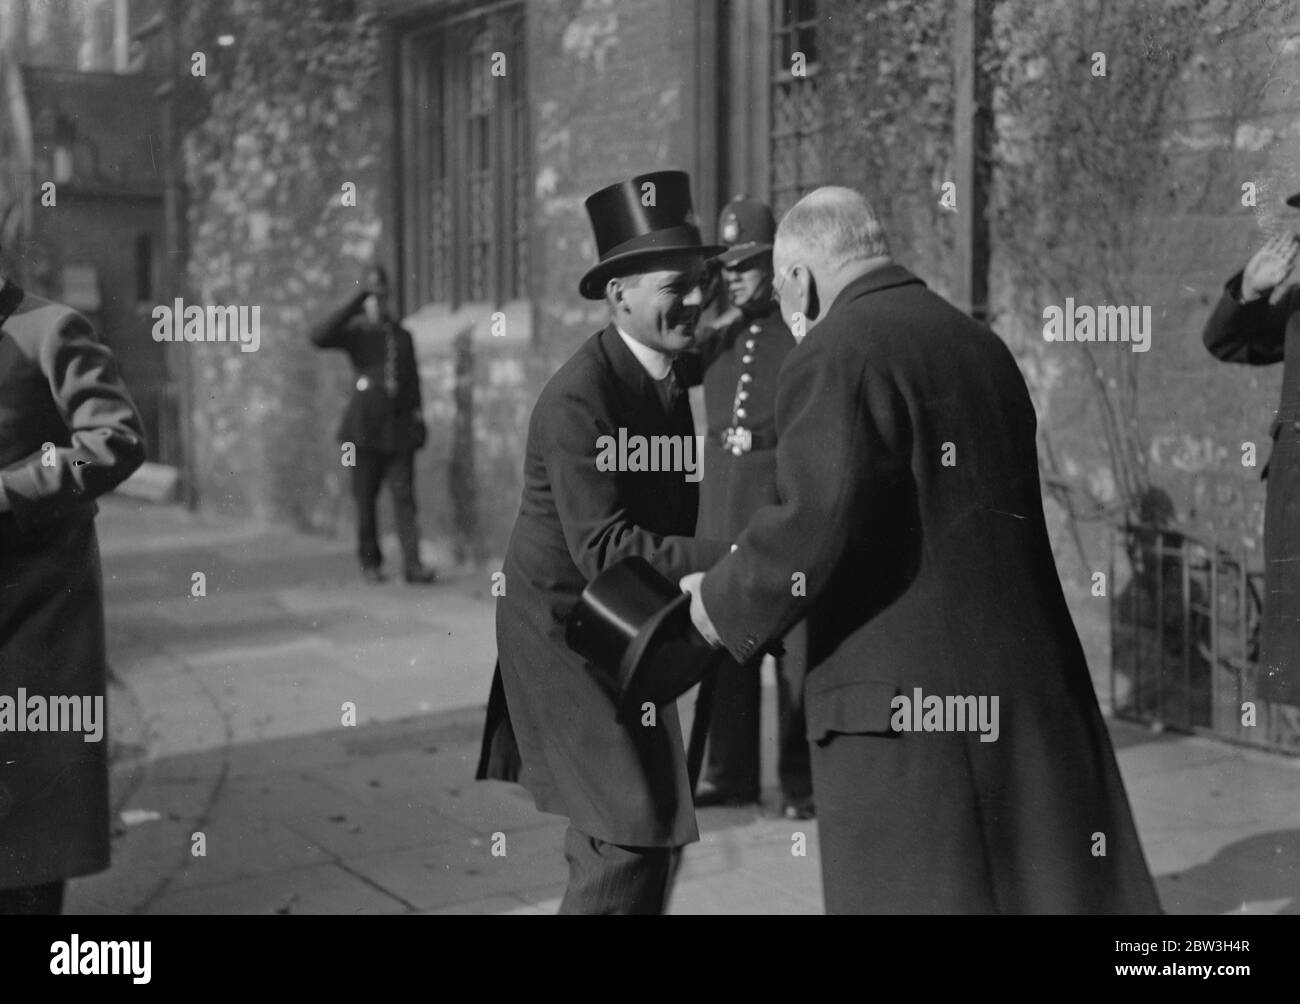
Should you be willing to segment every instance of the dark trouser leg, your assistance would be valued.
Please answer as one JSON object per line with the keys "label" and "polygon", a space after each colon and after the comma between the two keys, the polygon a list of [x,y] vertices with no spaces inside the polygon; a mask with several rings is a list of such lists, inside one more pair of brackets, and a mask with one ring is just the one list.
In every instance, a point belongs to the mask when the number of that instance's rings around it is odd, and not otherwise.
{"label": "dark trouser leg", "polygon": [[612,844],[590,836],[570,826],[565,835],[565,856],[569,866],[570,877],[558,913],[562,915],[658,915],[664,912],[680,848],[658,847],[630,847]]}
{"label": "dark trouser leg", "polygon": [[737,798],[758,800],[761,788],[759,748],[760,740],[761,678],[758,660],[743,667],[727,657],[717,669],[717,681],[708,737],[708,750],[704,778],[721,792]]}
{"label": "dark trouser leg", "polygon": [[802,621],[788,632],[784,639],[785,655],[776,659],[778,711],[778,775],[785,802],[794,803],[809,799],[812,795],[810,753],[806,732],[803,698],[804,683],[807,667],[806,625]]}
{"label": "dark trouser leg", "polygon": [[0,889],[0,915],[59,915],[62,910],[65,882],[61,880],[38,885]]}
{"label": "dark trouser leg", "polygon": [[418,570],[421,566],[414,486],[414,451],[391,456],[388,467],[389,489],[393,504],[395,520],[405,568],[408,572]]}
{"label": "dark trouser leg", "polygon": [[382,553],[378,542],[376,512],[376,503],[388,457],[380,451],[357,449],[356,454],[356,464],[352,472],[352,486],[356,512],[359,558],[363,568],[379,568],[382,564]]}

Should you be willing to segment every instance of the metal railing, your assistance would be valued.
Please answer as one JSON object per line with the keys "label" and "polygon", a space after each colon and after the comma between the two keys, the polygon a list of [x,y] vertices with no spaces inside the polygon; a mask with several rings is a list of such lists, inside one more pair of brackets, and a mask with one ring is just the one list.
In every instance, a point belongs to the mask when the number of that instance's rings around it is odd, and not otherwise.
{"label": "metal railing", "polygon": [[1260,698],[1258,690],[1259,637],[1264,593],[1262,564],[1243,546],[1234,551],[1167,526],[1127,523],[1113,533],[1110,564],[1111,704],[1116,717],[1179,730],[1202,733],[1241,744],[1300,754],[1300,710]]}

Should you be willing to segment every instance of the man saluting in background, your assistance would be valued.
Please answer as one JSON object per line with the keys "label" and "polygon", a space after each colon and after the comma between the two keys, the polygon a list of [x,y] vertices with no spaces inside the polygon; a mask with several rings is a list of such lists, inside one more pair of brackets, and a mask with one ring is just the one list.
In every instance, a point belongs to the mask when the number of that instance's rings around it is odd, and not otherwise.
{"label": "man saluting in background", "polygon": [[437,573],[421,564],[414,485],[414,455],[424,444],[428,433],[422,417],[422,399],[412,337],[390,314],[388,276],[382,266],[372,266],[364,273],[360,291],[313,329],[309,337],[318,348],[340,348],[348,354],[356,376],[355,389],[338,430],[338,441],[355,445],[352,486],[356,512],[359,559],[366,582],[383,583],[382,556],[377,533],[376,504],[382,481],[388,481],[403,559],[405,581],[416,585],[434,582]]}
{"label": "man saluting in background", "polygon": [[[1281,713],[1269,718],[1278,735],[1269,737],[1278,742],[1300,743],[1300,508],[1297,501],[1300,497],[1300,286],[1283,287],[1300,251],[1300,239],[1290,232],[1272,237],[1229,281],[1205,328],[1202,340],[1211,353],[1223,361],[1260,366],[1283,362],[1281,397],[1270,432],[1275,444],[1261,476],[1267,480],[1264,538],[1266,563],[1259,660],[1259,696],[1276,703]],[[1290,206],[1300,207],[1300,193],[1286,200]]]}

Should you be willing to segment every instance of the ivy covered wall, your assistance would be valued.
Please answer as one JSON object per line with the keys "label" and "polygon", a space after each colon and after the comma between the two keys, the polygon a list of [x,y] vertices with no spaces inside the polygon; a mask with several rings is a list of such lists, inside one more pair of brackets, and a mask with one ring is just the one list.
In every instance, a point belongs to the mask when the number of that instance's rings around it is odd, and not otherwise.
{"label": "ivy covered wall", "polygon": [[[340,5],[324,0],[237,0],[229,5],[208,0],[208,9],[191,9],[187,48],[205,55],[207,73],[201,82],[207,110],[184,140],[184,162],[189,204],[188,296],[197,303],[260,306],[261,348],[248,353],[231,344],[187,344],[195,377],[194,424],[199,495],[203,506],[306,527],[331,527],[338,520],[346,490],[334,429],[350,383],[345,366],[325,364],[306,338],[309,324],[355,291],[363,267],[377,251],[387,204],[382,106],[376,92],[380,31],[371,13],[340,17]],[[222,14],[239,39],[227,50],[209,45]],[[343,184],[356,185],[356,206],[344,205]]]}

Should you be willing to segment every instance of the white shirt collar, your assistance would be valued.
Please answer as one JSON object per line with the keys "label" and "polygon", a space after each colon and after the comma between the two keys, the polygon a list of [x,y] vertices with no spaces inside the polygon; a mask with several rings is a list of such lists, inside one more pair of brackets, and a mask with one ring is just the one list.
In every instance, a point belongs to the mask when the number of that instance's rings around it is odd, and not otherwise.
{"label": "white shirt collar", "polygon": [[669,356],[647,346],[628,335],[619,327],[615,325],[619,335],[652,379],[661,380],[665,378],[671,370],[672,361]]}

